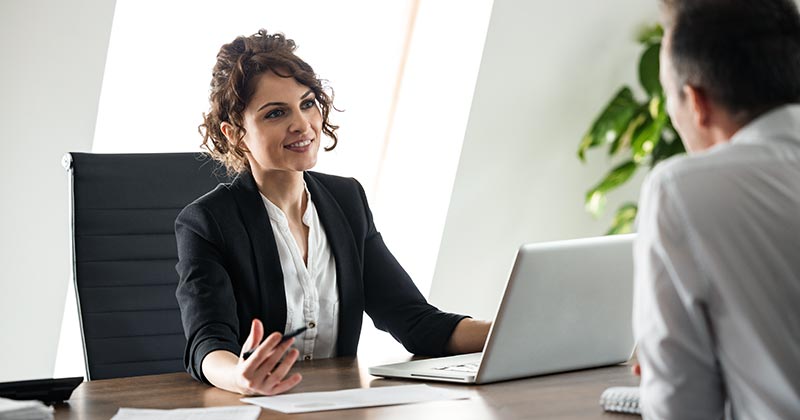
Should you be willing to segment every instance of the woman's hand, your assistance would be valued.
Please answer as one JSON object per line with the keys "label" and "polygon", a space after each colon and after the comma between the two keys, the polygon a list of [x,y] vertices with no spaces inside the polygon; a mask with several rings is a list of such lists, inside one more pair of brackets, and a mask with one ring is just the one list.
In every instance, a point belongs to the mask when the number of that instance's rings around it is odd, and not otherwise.
{"label": "woman's hand", "polygon": [[631,364],[631,371],[634,375],[639,376],[641,376],[641,367],[639,362],[638,361],[638,345],[634,350],[631,360],[629,361]]}
{"label": "woman's hand", "polygon": [[641,376],[641,367],[639,363],[637,362],[635,362],[632,366],[631,370],[633,374],[637,376]]}
{"label": "woman's hand", "polygon": [[[238,357],[227,351],[220,350],[209,353],[204,359],[202,363],[203,372],[207,379],[216,387],[246,395],[274,395],[286,392],[302,381],[302,376],[297,373],[285,378],[289,371],[299,356],[299,352],[295,349],[289,349],[295,339],[293,338],[281,343],[282,334],[276,332],[271,334],[262,342],[264,332],[262,323],[255,318],[251,325],[251,331],[243,347],[242,352]],[[246,361],[242,356],[245,351],[256,348]]]}
{"label": "woman's hand", "polygon": [[251,325],[251,332],[243,347],[242,354],[247,350],[255,348],[251,356],[245,361],[241,354],[235,370],[236,384],[242,394],[249,395],[274,395],[282,393],[292,388],[300,382],[302,378],[300,374],[296,374],[284,379],[299,356],[299,352],[295,349],[289,350],[295,338],[291,338],[281,343],[282,335],[277,332],[270,334],[262,343],[262,338],[264,334],[262,322],[254,318]]}
{"label": "woman's hand", "polygon": [[482,351],[488,335],[492,323],[488,321],[481,321],[468,318],[463,318],[456,326],[452,333],[447,345],[447,351],[452,354],[474,353]]}

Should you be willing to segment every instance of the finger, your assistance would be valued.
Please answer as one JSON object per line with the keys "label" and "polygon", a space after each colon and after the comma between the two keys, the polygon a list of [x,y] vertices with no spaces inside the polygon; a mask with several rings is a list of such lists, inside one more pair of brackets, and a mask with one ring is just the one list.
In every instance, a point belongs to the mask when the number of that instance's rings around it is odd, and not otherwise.
{"label": "finger", "polygon": [[263,324],[257,319],[253,319],[251,323],[251,328],[250,333],[243,346],[242,351],[239,358],[241,358],[243,353],[256,347],[261,341],[264,334],[263,328]]}
{"label": "finger", "polygon": [[302,376],[298,373],[296,373],[291,376],[285,380],[278,383],[275,387],[270,390],[270,393],[265,395],[275,395],[283,393],[289,390],[294,387],[301,382]]}
{"label": "finger", "polygon": [[255,376],[265,375],[268,371],[266,373],[258,372],[267,359],[272,355],[276,348],[280,344],[281,334],[277,332],[271,334],[258,346],[256,348],[247,360],[243,362],[246,366],[243,373],[252,374]]}
{"label": "finger", "polygon": [[273,371],[280,360],[284,355],[290,348],[295,341],[294,337],[276,345],[271,352],[267,358],[260,364],[258,368],[260,371],[264,371],[265,376]]}
{"label": "finger", "polygon": [[[271,364],[267,361],[253,371],[248,373],[249,377],[254,378],[254,384],[250,386],[264,393],[268,392],[278,384],[288,372],[299,356],[299,352],[295,349],[289,350],[284,359],[276,369],[274,365],[277,361]],[[279,351],[286,342],[274,350],[273,354],[283,355],[284,351]]]}
{"label": "finger", "polygon": [[271,388],[275,386],[281,381],[282,381],[297,360],[299,356],[299,351],[296,349],[291,349],[286,355],[286,356],[271,373],[267,381],[268,388]]}

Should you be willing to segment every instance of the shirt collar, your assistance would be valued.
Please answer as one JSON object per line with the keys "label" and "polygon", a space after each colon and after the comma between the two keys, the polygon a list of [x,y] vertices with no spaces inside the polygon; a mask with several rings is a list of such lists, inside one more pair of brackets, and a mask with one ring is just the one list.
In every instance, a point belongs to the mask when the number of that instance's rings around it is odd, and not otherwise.
{"label": "shirt collar", "polygon": [[[288,224],[287,218],[282,210],[268,199],[263,193],[259,192],[262,199],[267,210],[268,215],[270,219],[276,222],[284,224]],[[309,225],[310,223],[313,204],[311,200],[311,195],[306,183],[303,179],[303,185],[307,200],[307,206],[302,218],[304,224]]]}
{"label": "shirt collar", "polygon": [[761,143],[772,140],[790,141],[800,145],[800,104],[787,104],[771,110],[755,119],[737,131],[731,139],[731,143],[752,144]]}

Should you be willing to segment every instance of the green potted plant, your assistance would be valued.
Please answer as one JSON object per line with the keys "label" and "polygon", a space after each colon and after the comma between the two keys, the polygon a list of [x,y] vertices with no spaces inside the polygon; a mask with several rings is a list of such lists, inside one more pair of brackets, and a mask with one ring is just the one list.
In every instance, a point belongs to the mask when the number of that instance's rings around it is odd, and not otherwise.
{"label": "green potted plant", "polygon": [[[664,30],[658,25],[643,29],[637,38],[643,49],[639,59],[638,68],[639,81],[646,97],[642,100],[637,99],[632,89],[626,85],[620,88],[595,120],[581,141],[578,150],[578,157],[582,162],[586,162],[586,152],[590,149],[599,147],[606,148],[613,167],[600,181],[587,191],[585,198],[585,208],[597,218],[604,212],[608,193],[630,180],[640,166],[649,170],[659,162],[671,156],[685,152],[682,141],[672,125],[666,111],[664,94],[659,79],[659,51]],[[637,210],[636,202],[627,202],[620,205],[606,234],[618,234],[632,232]]]}

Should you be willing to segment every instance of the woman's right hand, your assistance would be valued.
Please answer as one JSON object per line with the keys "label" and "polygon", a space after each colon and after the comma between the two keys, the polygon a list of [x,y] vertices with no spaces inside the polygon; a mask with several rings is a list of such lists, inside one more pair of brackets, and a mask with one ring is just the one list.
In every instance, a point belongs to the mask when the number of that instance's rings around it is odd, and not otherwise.
{"label": "woman's right hand", "polygon": [[[259,320],[252,320],[251,331],[242,349],[242,355],[237,355],[226,350],[216,350],[207,354],[202,361],[202,368],[203,376],[212,384],[218,388],[247,395],[275,395],[286,391],[297,385],[302,379],[301,375],[295,374],[285,378],[300,353],[294,349],[288,350],[295,339],[290,339],[285,342],[281,343],[282,334],[275,332],[261,342],[264,334],[263,325]],[[242,356],[247,350],[257,347],[250,357],[246,361]]]}
{"label": "woman's right hand", "polygon": [[[295,338],[291,338],[281,344],[282,334],[276,332],[271,334],[262,342],[264,334],[263,324],[255,318],[251,324],[251,331],[244,345],[233,373],[233,381],[239,393],[247,395],[276,395],[287,391],[295,386],[302,380],[302,376],[296,373],[286,378],[287,374],[298,358],[299,352],[295,349],[290,349]],[[246,361],[242,355],[248,350],[256,348]]]}

